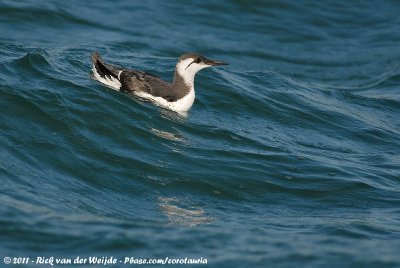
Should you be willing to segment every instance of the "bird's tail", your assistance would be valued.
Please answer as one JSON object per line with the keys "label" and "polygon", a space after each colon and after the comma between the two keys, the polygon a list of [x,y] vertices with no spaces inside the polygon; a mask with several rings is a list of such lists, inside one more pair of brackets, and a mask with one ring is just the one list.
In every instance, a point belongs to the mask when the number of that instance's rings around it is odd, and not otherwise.
{"label": "bird's tail", "polygon": [[91,56],[92,60],[93,68],[92,78],[114,89],[119,90],[121,86],[121,84],[119,80],[119,76],[123,70],[123,69],[116,66],[111,65],[104,62],[97,51],[95,51]]}

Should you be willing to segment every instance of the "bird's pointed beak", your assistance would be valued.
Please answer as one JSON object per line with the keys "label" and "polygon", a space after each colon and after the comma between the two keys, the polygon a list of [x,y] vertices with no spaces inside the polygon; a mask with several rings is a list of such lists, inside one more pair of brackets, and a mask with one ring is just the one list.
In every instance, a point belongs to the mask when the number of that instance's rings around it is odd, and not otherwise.
{"label": "bird's pointed beak", "polygon": [[217,66],[226,65],[230,65],[227,63],[222,61],[218,61],[207,59],[204,60],[205,64],[212,66]]}
{"label": "bird's pointed beak", "polygon": [[211,62],[207,64],[214,66],[229,65],[228,63],[221,61],[209,61]]}

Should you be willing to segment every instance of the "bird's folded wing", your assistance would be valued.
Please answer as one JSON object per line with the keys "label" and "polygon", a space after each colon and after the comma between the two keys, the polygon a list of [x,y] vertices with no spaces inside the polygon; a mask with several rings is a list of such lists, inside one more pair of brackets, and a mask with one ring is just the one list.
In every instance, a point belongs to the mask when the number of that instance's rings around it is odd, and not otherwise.
{"label": "bird's folded wing", "polygon": [[165,82],[158,77],[149,73],[144,72],[136,70],[128,70],[122,72],[120,76],[121,90],[129,92],[135,92],[133,91],[141,92],[145,92],[157,97],[162,97],[167,99],[170,93],[171,86],[169,83]]}

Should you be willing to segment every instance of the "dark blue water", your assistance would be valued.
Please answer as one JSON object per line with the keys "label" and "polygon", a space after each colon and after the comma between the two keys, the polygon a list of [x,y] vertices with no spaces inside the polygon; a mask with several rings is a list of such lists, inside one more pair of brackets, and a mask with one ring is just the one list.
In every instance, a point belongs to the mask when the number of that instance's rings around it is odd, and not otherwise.
{"label": "dark blue water", "polygon": [[[27,257],[36,261],[36,256],[70,258],[92,256],[150,258],[207,258],[207,267],[400,267],[400,4],[396,1],[220,1],[212,3],[204,1],[3,1],[0,5],[0,265],[4,268],[3,257]],[[196,77],[196,101],[186,118],[153,105],[111,90],[90,79],[90,53],[96,50],[110,63],[151,72],[170,82],[177,59],[184,52],[196,51],[210,58],[230,62],[229,66],[201,71]],[[23,267],[50,267],[31,262]],[[119,262],[114,267],[127,267]]]}

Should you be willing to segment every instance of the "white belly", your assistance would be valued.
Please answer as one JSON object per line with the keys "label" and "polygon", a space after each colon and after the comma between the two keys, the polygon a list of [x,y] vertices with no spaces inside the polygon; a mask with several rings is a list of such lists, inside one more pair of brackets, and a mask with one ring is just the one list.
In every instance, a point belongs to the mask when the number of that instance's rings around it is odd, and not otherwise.
{"label": "white belly", "polygon": [[185,112],[189,110],[192,106],[194,102],[195,98],[195,91],[192,87],[190,91],[187,95],[180,99],[174,102],[169,102],[164,99],[164,98],[160,97],[156,97],[144,92],[135,92],[136,95],[143,98],[148,99],[152,101],[156,104],[165,108],[178,112]]}

